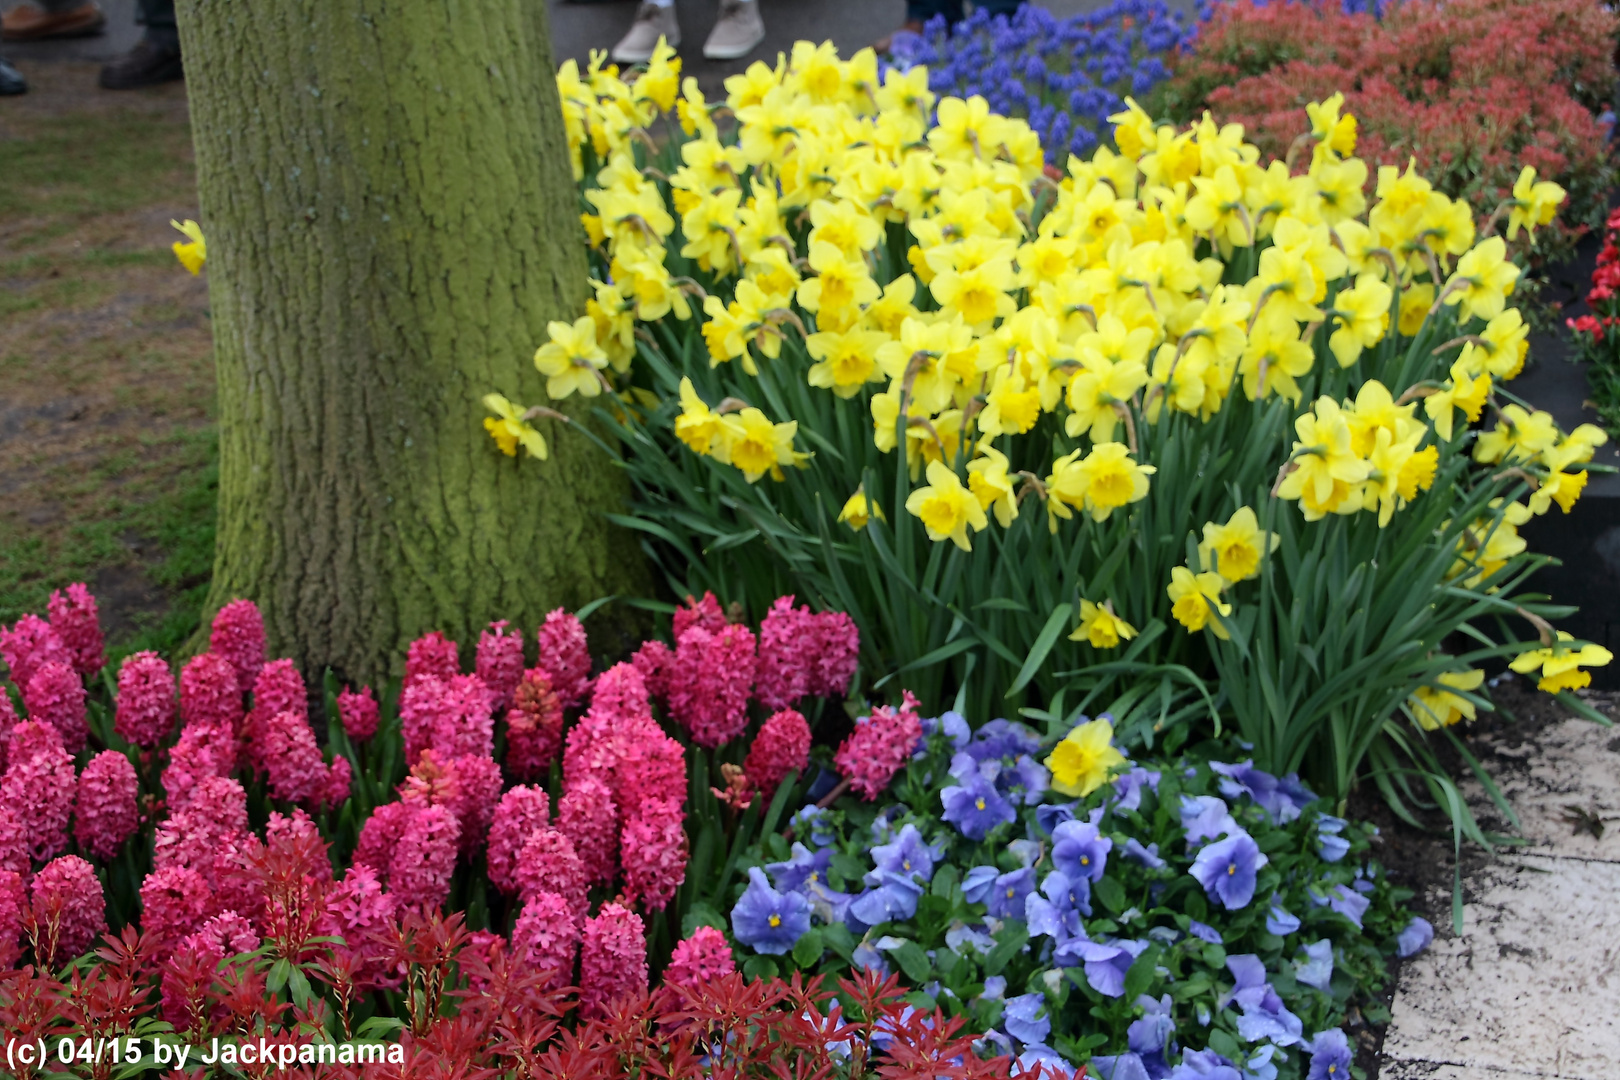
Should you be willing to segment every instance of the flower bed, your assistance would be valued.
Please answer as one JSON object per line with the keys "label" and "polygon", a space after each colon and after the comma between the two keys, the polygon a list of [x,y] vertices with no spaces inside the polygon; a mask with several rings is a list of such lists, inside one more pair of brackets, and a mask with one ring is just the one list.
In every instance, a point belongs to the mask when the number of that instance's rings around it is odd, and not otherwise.
{"label": "flower bed", "polygon": [[1589,364],[1588,377],[1603,425],[1612,431],[1620,424],[1620,328],[1620,253],[1620,212],[1613,212],[1606,221],[1604,241],[1585,301],[1590,310],[1585,316],[1565,320],[1582,359]]}
{"label": "flower bed", "polygon": [[1388,5],[1382,15],[1347,11],[1329,0],[1265,4],[1252,0],[1215,4],[1192,50],[1173,61],[1174,77],[1159,88],[1156,105],[1169,115],[1190,120],[1209,108],[1220,121],[1241,123],[1266,155],[1284,156],[1296,134],[1306,105],[1343,89],[1347,108],[1356,115],[1360,154],[1371,165],[1402,168],[1415,157],[1418,171],[1448,196],[1465,200],[1481,215],[1490,215],[1511,192],[1523,165],[1567,188],[1571,198],[1556,230],[1540,238],[1545,250],[1566,255],[1576,230],[1596,226],[1607,212],[1607,193],[1614,180],[1607,131],[1598,118],[1611,107],[1615,76],[1610,60],[1618,25],[1609,6],[1580,0],[1406,0]]}

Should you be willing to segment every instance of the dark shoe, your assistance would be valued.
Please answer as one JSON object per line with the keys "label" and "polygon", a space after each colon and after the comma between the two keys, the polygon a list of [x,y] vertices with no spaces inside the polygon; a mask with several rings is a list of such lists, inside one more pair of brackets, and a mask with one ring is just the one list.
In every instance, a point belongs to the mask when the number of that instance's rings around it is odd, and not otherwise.
{"label": "dark shoe", "polygon": [[103,11],[94,0],[86,1],[66,11],[52,12],[35,3],[25,2],[13,8],[0,17],[0,41],[26,41],[94,35],[104,32],[106,21]]}
{"label": "dark shoe", "polygon": [[0,96],[12,96],[27,93],[27,83],[21,73],[6,60],[0,57]]}
{"label": "dark shoe", "polygon": [[165,45],[143,38],[129,53],[105,65],[100,74],[100,84],[102,88],[113,90],[133,89],[151,86],[184,78],[179,45]]}

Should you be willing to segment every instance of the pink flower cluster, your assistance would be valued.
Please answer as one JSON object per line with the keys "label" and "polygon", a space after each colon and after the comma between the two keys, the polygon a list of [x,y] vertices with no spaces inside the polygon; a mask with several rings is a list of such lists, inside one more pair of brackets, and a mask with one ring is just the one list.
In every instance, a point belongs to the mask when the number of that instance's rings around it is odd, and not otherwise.
{"label": "pink flower cluster", "polygon": [[547,614],[538,632],[539,655],[538,666],[549,674],[554,690],[565,709],[573,709],[584,701],[590,687],[589,673],[591,665],[585,631],[576,616],[559,608]]}
{"label": "pink flower cluster", "polygon": [[5,660],[10,670],[12,682],[21,690],[27,687],[35,671],[44,663],[55,662],[73,666],[73,655],[45,619],[33,614],[25,614],[10,629],[0,626],[0,657]]}
{"label": "pink flower cluster", "polygon": [[254,685],[257,677],[267,658],[266,638],[262,614],[251,600],[239,599],[226,604],[216,615],[211,625],[209,651],[225,659],[235,670],[238,687],[245,689]]}
{"label": "pink flower cluster", "polygon": [[23,701],[31,719],[51,726],[58,732],[69,754],[75,755],[84,748],[88,737],[85,708],[85,688],[80,674],[69,664],[58,661],[48,661],[36,667],[23,691]]}
{"label": "pink flower cluster", "polygon": [[490,691],[478,676],[455,674],[446,679],[433,674],[422,674],[409,683],[401,696],[400,715],[407,762],[415,762],[424,750],[431,748],[446,756],[472,755],[491,756],[494,744],[494,723]]}
{"label": "pink flower cluster", "polygon": [[64,590],[52,591],[48,601],[49,621],[51,628],[71,655],[74,668],[82,675],[87,677],[98,673],[105,664],[103,635],[99,623],[98,605],[84,583],[73,583]]}
{"label": "pink flower cluster", "polygon": [[346,734],[351,740],[362,741],[369,739],[376,733],[380,720],[380,708],[369,686],[362,686],[358,693],[347,688],[339,693],[337,701],[341,722]]}
{"label": "pink flower cluster", "polygon": [[747,704],[754,683],[756,637],[744,626],[728,624],[716,633],[695,625],[686,629],[679,639],[667,677],[667,704],[671,716],[689,732],[694,742],[711,749],[739,737],[748,725]]}
{"label": "pink flower cluster", "polygon": [[106,750],[94,756],[79,775],[76,788],[74,833],[80,848],[101,861],[112,861],[139,826],[138,777],[128,758],[118,751]]}
{"label": "pink flower cluster", "polygon": [[561,746],[565,717],[562,703],[552,688],[550,677],[544,669],[534,667],[524,672],[513,694],[512,706],[506,717],[506,766],[517,779],[526,781],[539,778],[557,756]]}
{"label": "pink flower cluster", "polygon": [[114,729],[125,740],[146,749],[157,747],[170,733],[174,724],[176,686],[174,676],[167,662],[153,652],[141,651],[126,657],[120,667]]}
{"label": "pink flower cluster", "polygon": [[759,658],[754,696],[766,709],[774,712],[791,707],[807,696],[844,697],[858,664],[859,636],[852,619],[843,612],[812,613],[808,607],[793,608],[793,596],[784,596],[775,601],[760,627]]}
{"label": "pink flower cluster", "polygon": [[840,746],[834,757],[835,766],[854,791],[867,801],[874,801],[888,785],[897,771],[909,761],[923,735],[914,699],[908,694],[899,710],[885,705],[874,709],[870,716],[858,720],[855,729]]}
{"label": "pink flower cluster", "polygon": [[784,709],[770,717],[761,727],[744,761],[743,770],[749,782],[759,790],[768,802],[777,788],[789,772],[803,772],[808,764],[811,735],[809,726],[803,715],[792,709]]}
{"label": "pink flower cluster", "polygon": [[671,986],[696,988],[736,972],[734,957],[722,931],[708,926],[700,926],[688,938],[676,944],[671,958],[663,973],[664,984]]}
{"label": "pink flower cluster", "polygon": [[509,706],[514,692],[524,672],[524,639],[521,633],[507,631],[507,620],[498,620],[481,634],[476,653],[475,674],[483,681],[493,698],[493,707],[498,713]]}
{"label": "pink flower cluster", "polygon": [[30,856],[37,861],[49,860],[66,848],[76,786],[76,777],[72,758],[64,748],[61,736],[54,727],[34,721],[23,721],[11,729],[6,770],[0,780],[0,801],[17,812]]}
{"label": "pink flower cluster", "polygon": [[640,916],[618,903],[610,902],[603,905],[598,915],[585,921],[581,947],[580,966],[581,1013],[586,1016],[603,1016],[613,1003],[627,997],[646,994],[648,987],[645,928]]}
{"label": "pink flower cluster", "polygon": [[31,901],[25,927],[37,957],[52,969],[86,952],[106,928],[105,899],[94,868],[82,858],[69,855],[52,860],[35,877],[31,885]]}

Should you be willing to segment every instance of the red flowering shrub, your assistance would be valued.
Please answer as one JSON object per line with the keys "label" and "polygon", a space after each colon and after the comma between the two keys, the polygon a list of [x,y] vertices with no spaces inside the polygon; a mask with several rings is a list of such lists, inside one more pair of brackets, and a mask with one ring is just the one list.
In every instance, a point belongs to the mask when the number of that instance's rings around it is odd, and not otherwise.
{"label": "red flowering shrub", "polygon": [[1577,348],[1590,367],[1588,377],[1603,425],[1612,432],[1620,429],[1620,211],[1615,211],[1607,218],[1605,242],[1599,254],[1590,289],[1584,299],[1591,312],[1576,318],[1566,319],[1566,325],[1573,334]]}
{"label": "red flowering shrub", "polygon": [[1304,105],[1343,91],[1346,110],[1359,121],[1357,154],[1371,165],[1404,165],[1415,156],[1419,171],[1448,196],[1467,198],[1479,215],[1489,215],[1507,194],[1525,164],[1569,190],[1562,230],[1550,230],[1538,244],[1600,220],[1612,176],[1605,129],[1598,120],[1615,82],[1610,56],[1620,22],[1607,6],[1588,0],[1403,0],[1390,6],[1383,17],[1344,13],[1338,0],[1316,0],[1258,5],[1255,0],[1234,0],[1217,5],[1191,53],[1174,61],[1175,77],[1162,88],[1157,110],[1186,121],[1209,109],[1220,123],[1239,122],[1264,155],[1284,157],[1305,118]]}

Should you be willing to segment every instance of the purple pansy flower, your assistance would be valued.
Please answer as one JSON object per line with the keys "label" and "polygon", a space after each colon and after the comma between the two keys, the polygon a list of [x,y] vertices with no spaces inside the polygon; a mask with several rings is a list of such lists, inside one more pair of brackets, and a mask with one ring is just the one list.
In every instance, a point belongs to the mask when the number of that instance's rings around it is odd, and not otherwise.
{"label": "purple pansy flower", "polygon": [[1199,842],[1213,839],[1238,830],[1238,826],[1230,814],[1224,801],[1214,796],[1183,796],[1180,811],[1181,822],[1189,848]]}
{"label": "purple pansy flower", "polygon": [[1258,870],[1267,865],[1269,860],[1246,832],[1239,829],[1232,834],[1201,849],[1189,871],[1203,886],[1210,897],[1219,900],[1227,910],[1237,910],[1246,906],[1253,898]]}
{"label": "purple pansy flower", "polygon": [[1112,847],[1112,841],[1101,836],[1093,823],[1081,821],[1068,821],[1058,826],[1053,833],[1052,859],[1054,867],[1068,876],[1072,880],[1084,879],[1095,882],[1101,879],[1105,872],[1108,854]]}
{"label": "purple pansy flower", "polygon": [[776,888],[784,892],[803,891],[808,884],[823,881],[832,858],[832,851],[827,848],[812,852],[801,843],[796,842],[792,845],[790,860],[769,864],[765,867]]}
{"label": "purple pansy flower", "polygon": [[1043,804],[1036,807],[1035,816],[1035,823],[1039,830],[1050,836],[1061,823],[1075,819],[1078,806],[1078,801],[1058,804]]}
{"label": "purple pansy flower", "polygon": [[1307,1048],[1311,1058],[1307,1080],[1349,1080],[1352,1055],[1346,1035],[1340,1029],[1329,1029],[1316,1035]]}
{"label": "purple pansy flower", "polygon": [[1041,1080],[1067,1080],[1075,1075],[1075,1068],[1054,1050],[1043,1044],[1031,1044],[1019,1055],[1010,1073],[1014,1077],[1039,1073]]}
{"label": "purple pansy flower", "polygon": [[1124,978],[1134,960],[1149,946],[1148,941],[1117,940],[1106,942],[1094,942],[1082,937],[1076,937],[1060,945],[1054,954],[1054,959],[1064,966],[1082,965],[1088,984],[1099,993],[1111,997],[1121,997],[1124,991]]}
{"label": "purple pansy flower", "polygon": [[876,885],[878,876],[886,873],[904,876],[914,876],[924,883],[931,879],[935,860],[942,855],[926,845],[915,825],[907,823],[892,842],[871,848],[876,869],[865,876],[868,883]]}
{"label": "purple pansy flower", "polygon": [[1125,856],[1135,861],[1147,869],[1164,869],[1168,864],[1158,855],[1158,844],[1154,843],[1145,847],[1134,836],[1126,839],[1123,849]]}
{"label": "purple pansy flower", "polygon": [[810,927],[809,903],[805,897],[797,892],[783,893],[772,888],[763,871],[758,866],[749,869],[750,884],[731,912],[732,931],[739,942],[762,954],[781,955],[787,952]]}
{"label": "purple pansy flower", "polygon": [[1144,1015],[1130,1024],[1127,1031],[1128,1049],[1139,1056],[1150,1077],[1163,1077],[1168,1075],[1167,1057],[1174,1054],[1176,1049],[1172,998],[1167,994],[1156,1000],[1147,995],[1138,996],[1135,1004],[1144,1010]]}
{"label": "purple pansy flower", "polygon": [[1045,996],[1039,993],[1027,993],[1006,999],[1003,1010],[1003,1026],[1009,1034],[1023,1043],[1044,1043],[1050,1033],[1051,1021],[1047,1013]]}
{"label": "purple pansy flower", "polygon": [[1245,1080],[1241,1071],[1227,1059],[1212,1050],[1188,1050],[1183,1056],[1182,1062],[1170,1074],[1168,1080]]}
{"label": "purple pansy flower", "polygon": [[1266,919],[1266,927],[1268,932],[1279,936],[1284,936],[1296,932],[1301,924],[1300,919],[1290,913],[1281,906],[1280,898],[1277,894],[1273,895]]}
{"label": "purple pansy flower", "polygon": [[1092,913],[1089,901],[1089,882],[1084,879],[1075,881],[1060,871],[1051,871],[1043,881],[1041,893],[1030,893],[1025,902],[1025,916],[1031,936],[1050,936],[1059,942],[1082,933],[1080,917]]}
{"label": "purple pansy flower", "polygon": [[1196,920],[1189,920],[1189,926],[1188,931],[1190,935],[1208,943],[1217,945],[1224,944],[1222,936],[1215,928]]}
{"label": "purple pansy flower", "polygon": [[1333,948],[1331,940],[1323,939],[1315,943],[1300,946],[1305,959],[1294,961],[1297,982],[1327,992],[1331,982],[1334,966]]}
{"label": "purple pansy flower", "polygon": [[911,875],[883,873],[874,881],[874,875],[867,874],[868,882],[875,886],[852,900],[846,914],[868,927],[887,922],[909,919],[914,915],[922,890]]}
{"label": "purple pansy flower", "polygon": [[1341,884],[1335,886],[1323,893],[1319,893],[1315,885],[1306,891],[1311,901],[1316,906],[1326,906],[1347,919],[1358,929],[1362,929],[1362,919],[1370,904],[1370,900],[1352,887]]}
{"label": "purple pansy flower", "polygon": [[1094,1056],[1090,1060],[1087,1071],[1087,1077],[1097,1080],[1152,1080],[1141,1057],[1133,1051],[1117,1055]]}
{"label": "purple pansy flower", "polygon": [[970,903],[988,903],[989,895],[1000,872],[999,868],[989,865],[982,865],[971,868],[963,877],[961,887],[965,899]]}
{"label": "purple pansy flower", "polygon": [[1144,787],[1157,793],[1161,772],[1149,770],[1140,766],[1135,766],[1115,778],[1113,782],[1113,792],[1109,797],[1115,810],[1124,811],[1135,811],[1139,809]]}
{"label": "purple pansy flower", "polygon": [[1350,849],[1350,841],[1341,835],[1348,823],[1344,819],[1319,813],[1316,820],[1317,834],[1317,850],[1323,860],[1332,863],[1342,860]]}
{"label": "purple pansy flower", "polygon": [[1414,916],[1405,928],[1397,935],[1397,951],[1400,958],[1408,958],[1426,949],[1434,937],[1434,930],[1431,924],[1421,916]]}
{"label": "purple pansy flower", "polygon": [[1021,918],[1025,915],[1025,900],[1035,889],[1036,879],[1034,869],[1021,868],[998,876],[988,895],[987,903],[989,914],[996,918]]}
{"label": "purple pansy flower", "polygon": [[954,826],[967,838],[975,841],[982,840],[992,829],[1015,820],[1017,815],[1013,807],[997,790],[996,786],[976,770],[957,785],[946,786],[941,792],[944,820]]}
{"label": "purple pansy flower", "polygon": [[1236,1002],[1243,1011],[1238,1023],[1239,1034],[1247,1041],[1256,1042],[1267,1039],[1283,1047],[1301,1042],[1302,1022],[1287,1009],[1266,978],[1264,964],[1253,953],[1228,956],[1226,965],[1235,977],[1236,984],[1230,994],[1224,995],[1220,1006],[1224,1008],[1228,1002]]}

